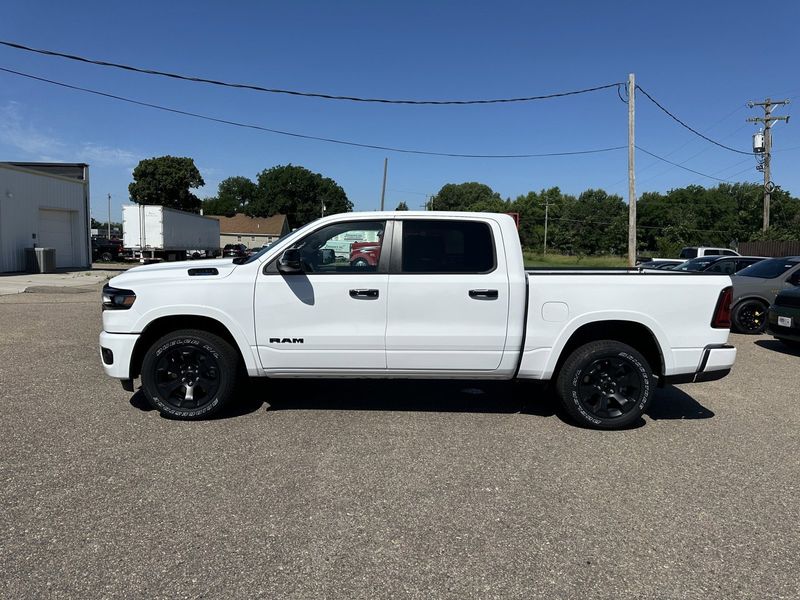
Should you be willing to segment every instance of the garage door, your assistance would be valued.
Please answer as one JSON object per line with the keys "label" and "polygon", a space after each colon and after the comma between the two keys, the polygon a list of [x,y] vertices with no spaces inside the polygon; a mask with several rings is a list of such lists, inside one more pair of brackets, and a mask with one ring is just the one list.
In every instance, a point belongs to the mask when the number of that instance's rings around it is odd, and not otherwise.
{"label": "garage door", "polygon": [[39,209],[39,232],[37,245],[41,247],[54,248],[56,252],[56,266],[60,268],[76,266],[74,258],[73,246],[72,211]]}

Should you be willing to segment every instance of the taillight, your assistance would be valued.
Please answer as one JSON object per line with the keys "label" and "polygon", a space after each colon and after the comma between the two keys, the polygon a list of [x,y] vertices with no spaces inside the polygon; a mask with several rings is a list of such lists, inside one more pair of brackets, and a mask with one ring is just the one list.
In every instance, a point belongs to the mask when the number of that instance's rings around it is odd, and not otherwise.
{"label": "taillight", "polygon": [[720,294],[714,313],[711,324],[711,328],[717,328],[730,329],[731,323],[732,287],[729,286],[723,289]]}

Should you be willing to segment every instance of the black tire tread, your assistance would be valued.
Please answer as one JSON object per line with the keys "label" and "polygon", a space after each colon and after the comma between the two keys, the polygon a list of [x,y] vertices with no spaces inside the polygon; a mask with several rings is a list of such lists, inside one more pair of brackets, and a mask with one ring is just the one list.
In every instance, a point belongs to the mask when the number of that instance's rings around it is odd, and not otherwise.
{"label": "black tire tread", "polygon": [[[235,393],[240,377],[240,361],[238,353],[227,340],[215,334],[200,329],[183,329],[172,331],[164,335],[154,342],[147,351],[143,360],[141,372],[142,390],[149,403],[164,416],[181,420],[195,420],[206,419],[219,412],[229,403],[231,398]],[[193,410],[182,411],[178,408],[167,406],[156,400],[149,378],[155,359],[155,350],[172,339],[177,337],[197,338],[213,346],[220,354],[220,370],[224,372],[225,379],[217,397],[218,401],[215,406],[198,414]]]}
{"label": "black tire tread", "polygon": [[[626,427],[636,422],[647,409],[652,399],[654,386],[652,368],[642,354],[633,347],[615,340],[597,340],[579,347],[573,351],[560,368],[556,381],[556,388],[562,405],[568,414],[580,425],[596,429],[618,429]],[[589,418],[585,415],[571,398],[571,382],[574,372],[582,363],[586,362],[596,355],[600,354],[625,352],[631,355],[645,367],[648,380],[647,393],[643,403],[621,416],[613,419],[606,419],[597,417]]]}

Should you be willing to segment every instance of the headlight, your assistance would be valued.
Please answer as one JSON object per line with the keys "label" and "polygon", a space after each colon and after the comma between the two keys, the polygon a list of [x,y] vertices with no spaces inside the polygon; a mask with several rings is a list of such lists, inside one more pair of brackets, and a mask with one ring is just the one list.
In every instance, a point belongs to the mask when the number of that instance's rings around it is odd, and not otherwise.
{"label": "headlight", "polygon": [[131,290],[114,288],[107,284],[103,287],[102,294],[102,304],[103,310],[127,310],[133,305],[136,299],[135,293]]}

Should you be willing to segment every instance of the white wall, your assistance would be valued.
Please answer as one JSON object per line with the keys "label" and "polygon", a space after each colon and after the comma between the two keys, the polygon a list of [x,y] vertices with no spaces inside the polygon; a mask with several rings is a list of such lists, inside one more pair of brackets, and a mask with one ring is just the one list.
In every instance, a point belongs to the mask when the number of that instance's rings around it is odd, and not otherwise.
{"label": "white wall", "polygon": [[[57,260],[61,264],[76,267],[89,267],[91,263],[87,208],[88,200],[88,182],[31,171],[21,168],[0,164],[0,272],[21,271],[25,270],[24,248],[32,248],[34,241],[39,245],[39,209],[72,210],[72,240],[73,256],[68,260]],[[37,240],[33,239],[32,234],[37,234]]]}

